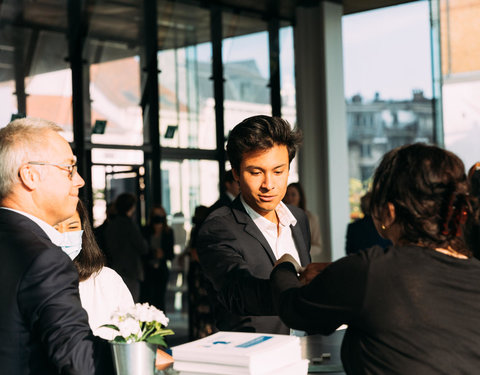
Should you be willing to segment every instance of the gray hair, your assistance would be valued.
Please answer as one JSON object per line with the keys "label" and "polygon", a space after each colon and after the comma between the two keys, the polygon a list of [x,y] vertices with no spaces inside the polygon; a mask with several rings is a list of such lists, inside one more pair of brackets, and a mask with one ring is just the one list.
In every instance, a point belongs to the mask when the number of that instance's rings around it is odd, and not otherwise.
{"label": "gray hair", "polygon": [[5,127],[0,130],[0,201],[10,194],[15,184],[19,183],[19,168],[37,154],[39,150],[46,147],[45,142],[45,138],[49,131],[58,132],[64,130],[51,121],[35,118],[21,118],[11,122]]}

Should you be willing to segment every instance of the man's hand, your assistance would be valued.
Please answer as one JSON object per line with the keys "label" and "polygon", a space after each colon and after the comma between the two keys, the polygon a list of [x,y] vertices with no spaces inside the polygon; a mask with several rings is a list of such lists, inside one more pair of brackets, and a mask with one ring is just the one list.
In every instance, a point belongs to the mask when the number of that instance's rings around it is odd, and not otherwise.
{"label": "man's hand", "polygon": [[327,263],[311,263],[305,267],[301,272],[300,270],[300,281],[305,285],[309,283],[330,264],[329,262]]}
{"label": "man's hand", "polygon": [[297,273],[299,273],[303,271],[303,269],[293,257],[289,254],[284,254],[282,257],[277,260],[274,266],[276,266],[281,263],[288,262],[292,263],[294,266]]}

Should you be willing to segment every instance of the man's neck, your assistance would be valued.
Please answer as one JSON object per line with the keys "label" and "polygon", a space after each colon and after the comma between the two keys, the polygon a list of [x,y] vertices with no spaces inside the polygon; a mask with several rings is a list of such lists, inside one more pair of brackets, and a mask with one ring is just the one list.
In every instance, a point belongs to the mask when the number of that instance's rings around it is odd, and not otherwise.
{"label": "man's neck", "polygon": [[252,211],[278,226],[279,222],[278,216],[276,212],[276,209],[272,211],[263,211],[259,212],[249,205],[246,201],[242,195],[241,196],[240,194],[242,203],[250,208]]}

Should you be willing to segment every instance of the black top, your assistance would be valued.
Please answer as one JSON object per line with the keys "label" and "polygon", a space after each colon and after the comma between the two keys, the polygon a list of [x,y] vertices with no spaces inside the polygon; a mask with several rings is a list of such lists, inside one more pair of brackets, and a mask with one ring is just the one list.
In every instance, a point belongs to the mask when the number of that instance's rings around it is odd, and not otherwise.
{"label": "black top", "polygon": [[416,247],[390,247],[385,251],[379,247],[374,247],[366,251],[345,257],[331,264],[308,285],[301,288],[292,263],[282,263],[271,274],[274,298],[279,305],[279,314],[288,326],[314,333],[329,334],[342,324],[349,324],[342,346],[342,361],[347,374],[477,374],[480,368],[480,262],[476,259],[459,259],[428,249]]}

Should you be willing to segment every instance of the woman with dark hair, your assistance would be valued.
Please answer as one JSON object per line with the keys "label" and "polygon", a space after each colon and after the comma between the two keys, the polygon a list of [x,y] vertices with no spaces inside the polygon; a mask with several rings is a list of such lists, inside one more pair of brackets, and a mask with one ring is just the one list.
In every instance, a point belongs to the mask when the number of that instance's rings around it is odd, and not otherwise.
{"label": "woman with dark hair", "polygon": [[90,223],[87,212],[82,202],[78,201],[76,215],[56,225],[55,229],[63,234],[63,242],[61,246],[63,250],[71,258],[79,273],[79,289],[82,306],[87,312],[90,326],[94,334],[105,339],[113,339],[115,335],[114,331],[108,328],[100,328],[100,326],[109,322],[111,314],[118,308],[125,308],[134,304],[131,294],[120,276],[113,270],[105,266],[105,257],[96,242]]}
{"label": "woman with dark hair", "polygon": [[166,210],[160,205],[154,205],[151,210],[148,221],[148,225],[143,230],[144,236],[149,246],[149,252],[145,259],[145,279],[142,285],[142,299],[151,304],[155,305],[158,309],[165,310],[165,298],[170,272],[167,264],[167,260],[172,260],[174,256],[174,234],[172,229],[167,223]]}
{"label": "woman with dark hair", "polygon": [[[377,246],[336,261],[315,276],[315,265],[309,265],[304,271],[287,256],[280,258],[271,274],[274,297],[281,317],[288,326],[314,333],[330,334],[342,324],[348,325],[342,346],[342,359],[346,374],[474,374],[480,367],[480,348],[477,344],[480,339],[480,262],[473,257],[465,244],[462,233],[466,219],[472,212],[468,194],[468,186],[463,163],[457,156],[438,147],[421,144],[415,144],[394,149],[385,155],[375,173],[372,187],[371,210],[375,224],[381,235],[391,240],[394,245],[385,250]],[[303,272],[304,285],[297,279],[297,272]]]}
{"label": "woman with dark hair", "polygon": [[310,228],[311,240],[310,256],[311,256],[313,262],[321,260],[319,258],[322,251],[322,246],[320,225],[318,216],[314,214],[306,209],[306,200],[304,191],[302,186],[299,182],[295,182],[288,185],[286,193],[283,199],[283,202],[300,208],[304,210],[307,216],[309,223]]}

